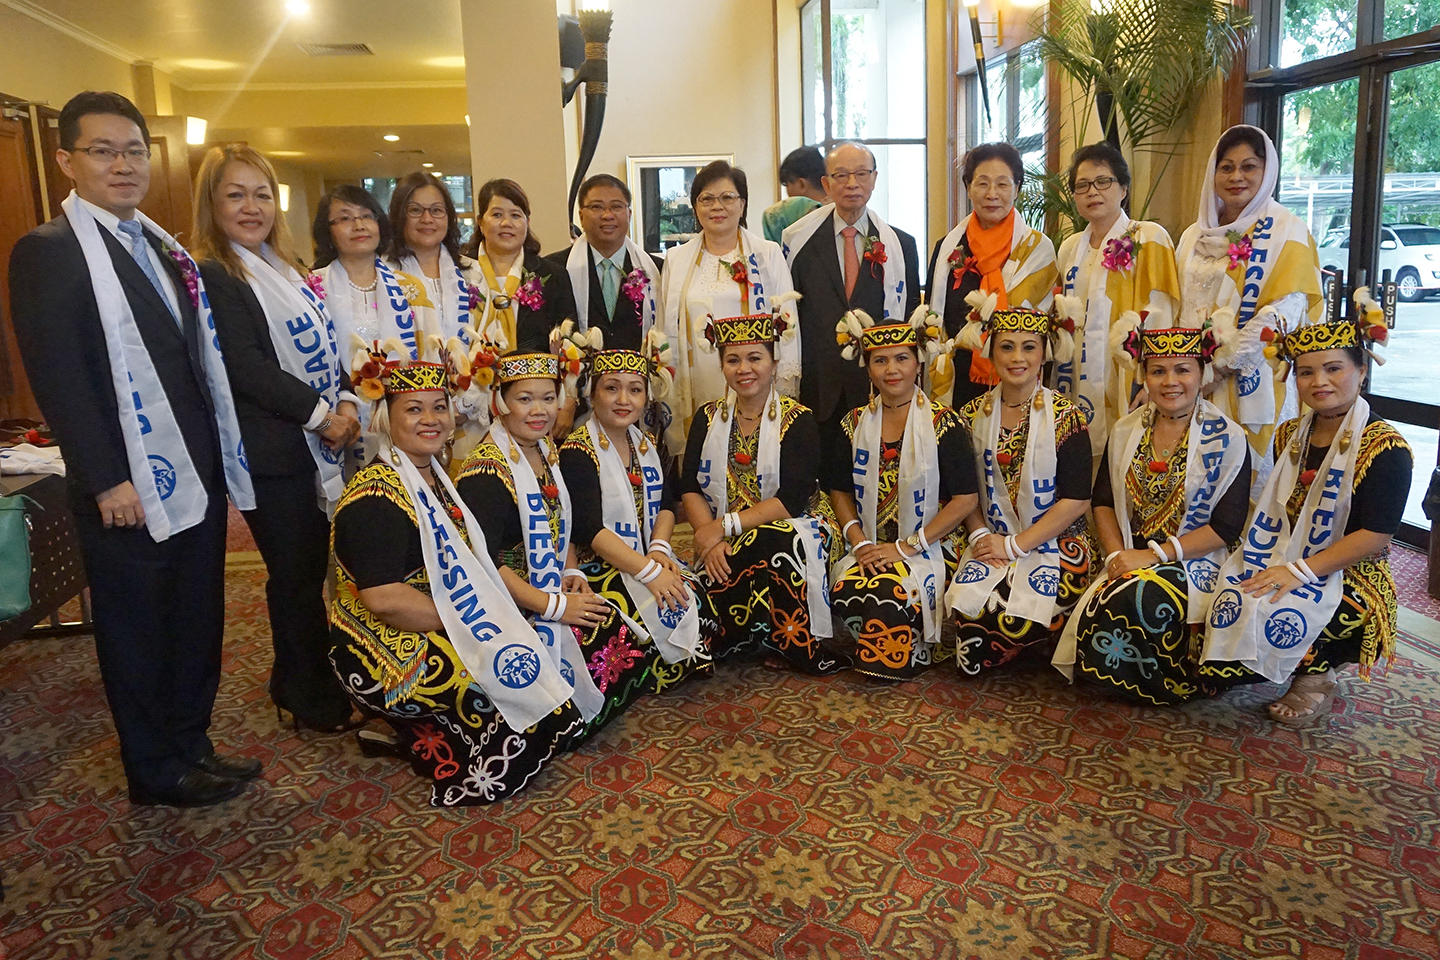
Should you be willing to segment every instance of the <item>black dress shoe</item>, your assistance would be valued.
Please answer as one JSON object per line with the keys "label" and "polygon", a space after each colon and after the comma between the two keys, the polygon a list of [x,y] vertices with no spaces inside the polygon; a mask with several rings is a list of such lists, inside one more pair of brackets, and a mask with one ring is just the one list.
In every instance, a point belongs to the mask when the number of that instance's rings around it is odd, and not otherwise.
{"label": "black dress shoe", "polygon": [[129,789],[129,798],[132,803],[143,805],[158,805],[187,808],[209,806],[235,797],[245,789],[245,782],[226,777],[218,777],[199,769],[191,769],[181,776],[172,788],[160,790]]}
{"label": "black dress shoe", "polygon": [[261,761],[249,758],[222,759],[213,749],[210,754],[196,761],[192,765],[198,769],[213,776],[237,780],[248,780],[257,777],[262,771]]}

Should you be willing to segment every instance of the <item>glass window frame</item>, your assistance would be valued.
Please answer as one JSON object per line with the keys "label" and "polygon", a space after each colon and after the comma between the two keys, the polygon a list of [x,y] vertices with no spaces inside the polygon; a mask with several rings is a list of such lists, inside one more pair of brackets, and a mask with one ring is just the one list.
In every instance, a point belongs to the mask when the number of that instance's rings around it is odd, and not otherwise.
{"label": "glass window frame", "polygon": [[[1352,194],[1347,289],[1353,289],[1357,275],[1377,279],[1382,213],[1391,76],[1403,70],[1440,61],[1440,25],[1407,36],[1385,40],[1384,0],[1359,0],[1355,49],[1284,68],[1278,67],[1283,31],[1283,0],[1251,0],[1256,23],[1247,48],[1244,120],[1265,130],[1277,144],[1282,142],[1282,102],[1286,94],[1354,77],[1360,80]],[[1373,394],[1368,372],[1363,392],[1373,411],[1388,420],[1433,429],[1440,425],[1440,404]],[[1425,550],[1429,542],[1430,530],[1404,522],[1396,539]],[[1428,483],[1433,464],[1419,463],[1411,483]]]}

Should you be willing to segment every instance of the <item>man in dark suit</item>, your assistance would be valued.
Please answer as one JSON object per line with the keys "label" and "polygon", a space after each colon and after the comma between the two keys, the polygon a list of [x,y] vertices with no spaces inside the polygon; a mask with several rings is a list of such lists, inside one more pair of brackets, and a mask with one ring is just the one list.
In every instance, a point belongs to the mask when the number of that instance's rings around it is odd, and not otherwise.
{"label": "man in dark suit", "polygon": [[[660,273],[658,261],[632,243],[626,244],[631,218],[631,191],[620,179],[608,174],[598,174],[583,181],[578,197],[582,237],[571,247],[545,257],[567,272],[575,298],[577,327],[596,327],[603,331],[606,348],[640,350],[645,333],[655,321],[653,303],[657,302]],[[638,302],[624,291],[625,280],[637,268],[647,276],[650,285]],[[583,255],[583,265],[576,259]]]}
{"label": "man in dark suit", "polygon": [[[833,148],[826,158],[825,188],[833,203],[820,208],[788,227],[783,238],[794,287],[802,296],[798,303],[802,362],[800,400],[814,412],[825,444],[842,442],[840,422],[846,413],[869,400],[870,382],[862,367],[843,358],[836,340],[836,324],[851,308],[865,311],[878,323],[885,322],[885,304],[892,303],[890,322],[904,322],[919,303],[917,241],[904,231],[893,230],[898,249],[882,243],[881,234],[889,230],[867,207],[877,179],[875,154],[862,144],[847,141]],[[888,282],[885,260],[899,257],[902,263],[890,263],[893,282]]]}
{"label": "man in dark suit", "polygon": [[[22,357],[38,402],[64,453],[71,501],[91,591],[97,658],[119,738],[132,803],[203,806],[236,796],[260,770],[259,761],[219,758],[208,735],[221,661],[227,476],[249,490],[240,449],[222,449],[221,436],[239,438],[224,376],[212,395],[212,333],[204,330],[184,272],[135,213],[150,184],[149,137],[142,114],[119,94],[86,92],[68,102],[60,115],[58,165],[76,186],[63,214],[19,240],[10,261],[12,315]],[[134,394],[120,405],[112,375],[112,355],[124,357]],[[125,335],[108,340],[99,297],[105,297],[105,315],[144,346],[124,347]],[[154,475],[133,476],[131,462],[149,463]],[[170,459],[150,453],[163,436]]]}

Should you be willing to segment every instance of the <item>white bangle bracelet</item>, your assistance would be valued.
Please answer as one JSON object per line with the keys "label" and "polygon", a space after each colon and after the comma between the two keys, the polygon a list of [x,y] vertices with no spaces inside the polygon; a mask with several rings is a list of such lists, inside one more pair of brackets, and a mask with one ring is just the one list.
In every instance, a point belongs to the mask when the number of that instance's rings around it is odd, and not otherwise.
{"label": "white bangle bracelet", "polygon": [[1185,558],[1183,547],[1178,537],[1174,535],[1167,536],[1168,543],[1173,547],[1175,554],[1174,561],[1183,561]]}
{"label": "white bangle bracelet", "polygon": [[1165,554],[1163,546],[1154,541],[1149,541],[1149,548],[1154,553],[1157,558],[1159,563],[1166,563],[1170,562],[1170,558]]}
{"label": "white bangle bracelet", "polygon": [[1321,578],[1312,570],[1304,558],[1297,558],[1295,562],[1297,568],[1310,578],[1308,582],[1312,584],[1320,582]]}
{"label": "white bangle bracelet", "polygon": [[867,538],[854,545],[851,549],[852,554],[867,545],[874,545],[874,541]]}
{"label": "white bangle bracelet", "polygon": [[930,545],[924,531],[924,527],[922,524],[916,531],[920,544],[920,548],[918,552],[923,553],[928,551]]}
{"label": "white bangle bracelet", "polygon": [[841,532],[842,538],[848,539],[848,531],[851,526],[860,525],[860,519],[853,519],[843,525]]}
{"label": "white bangle bracelet", "polygon": [[558,622],[563,618],[568,604],[566,596],[559,592],[550,592],[546,610],[539,618],[551,622]]}
{"label": "white bangle bracelet", "polygon": [[743,531],[740,515],[738,511],[725,514],[724,525],[725,537],[731,537],[739,536]]}
{"label": "white bangle bracelet", "polygon": [[992,531],[985,527],[983,527],[968,533],[969,542],[973,543],[979,539],[985,537],[992,535]]}
{"label": "white bangle bracelet", "polygon": [[1004,541],[1007,558],[1013,561],[1028,556],[1029,551],[1022,550],[1018,547],[1018,543],[1015,535],[1008,535]]}
{"label": "white bangle bracelet", "polygon": [[574,568],[565,568],[562,572],[562,581],[567,578],[574,577],[585,579],[585,574],[580,569]]}
{"label": "white bangle bracelet", "polygon": [[650,543],[647,553],[659,550],[673,558],[674,558],[674,552],[672,546],[668,541],[661,539],[653,539]]}
{"label": "white bangle bracelet", "polygon": [[1105,565],[1107,566],[1118,556],[1123,552],[1123,549],[1114,551],[1107,555],[1105,559]]}
{"label": "white bangle bracelet", "polygon": [[914,555],[905,553],[905,543],[903,540],[897,539],[894,544],[900,557],[903,559],[907,559]]}
{"label": "white bangle bracelet", "polygon": [[642,584],[648,584],[656,579],[662,572],[664,568],[658,561],[651,559],[647,563],[634,577]]}

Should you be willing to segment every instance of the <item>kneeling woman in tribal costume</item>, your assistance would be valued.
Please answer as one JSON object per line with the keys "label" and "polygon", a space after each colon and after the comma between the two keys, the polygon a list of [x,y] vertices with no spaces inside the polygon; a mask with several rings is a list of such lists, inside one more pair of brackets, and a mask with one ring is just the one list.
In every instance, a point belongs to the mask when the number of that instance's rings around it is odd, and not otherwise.
{"label": "kneeling woman in tribal costume", "polygon": [[373,429],[381,444],[376,459],[348,482],[332,526],[339,588],[333,605],[331,662],[344,687],[359,705],[381,716],[396,732],[394,741],[364,729],[357,735],[364,754],[400,756],[432,781],[432,805],[453,806],[493,802],[521,790],[579,731],[583,722],[559,666],[515,606],[485,548],[477,520],[461,501],[437,459],[453,429],[445,368],[437,364],[411,363],[390,368],[384,377],[385,402],[378,405]]}
{"label": "kneeling woman in tribal costume", "polygon": [[686,514],[695,532],[695,559],[719,616],[723,634],[711,649],[717,660],[738,651],[772,650],[798,667],[818,674],[849,667],[849,658],[834,654],[822,641],[832,636],[827,568],[837,530],[815,512],[820,442],[812,411],[775,390],[775,345],[780,335],[794,336],[794,330],[779,313],[710,321],[705,340],[718,349],[728,395],[701,407],[691,424],[679,488]]}
{"label": "kneeling woman in tribal costume", "polygon": [[649,669],[628,674],[634,690],[612,692],[608,675],[596,675],[597,683],[617,710],[640,694],[661,692],[708,666],[710,642],[720,629],[707,593],[676,561],[669,540],[675,522],[672,487],[667,481],[656,441],[637,426],[652,396],[665,397],[672,381],[667,366],[670,350],[663,331],[653,329],[646,338],[646,352],[618,349],[597,351],[588,359],[592,417],[561,446],[560,467],[571,494],[575,514],[574,533],[581,568],[594,591],[614,605],[630,630],[630,648],[612,640],[612,650],[604,651],[606,666],[616,670],[624,659],[643,660]]}
{"label": "kneeling woman in tribal costume", "polygon": [[979,507],[966,518],[968,542],[945,601],[957,614],[956,654],[959,671],[971,676],[1011,661],[1027,649],[1043,646],[1046,653],[1088,583],[1090,552],[1083,519],[1091,496],[1091,449],[1084,417],[1068,400],[1039,383],[1048,360],[1069,361],[1075,348],[1069,331],[1046,314],[1028,310],[998,310],[985,319],[972,315],[958,341],[993,363],[1001,380],[995,388],[967,404],[959,414],[971,431],[979,489]]}
{"label": "kneeling woman in tribal costume", "polygon": [[1303,325],[1282,340],[1282,351],[1293,364],[1299,395],[1310,411],[1279,426],[1274,440],[1275,469],[1267,481],[1244,539],[1221,571],[1224,584],[1210,612],[1203,667],[1231,683],[1294,678],[1287,693],[1268,708],[1273,720],[1290,725],[1310,724],[1330,711],[1337,688],[1337,667],[1358,662],[1360,676],[1368,679],[1375,662],[1395,657],[1397,599],[1388,559],[1390,541],[1400,525],[1414,461],[1405,440],[1392,426],[1372,414],[1360,391],[1365,372],[1363,345],[1372,339],[1383,343],[1387,333],[1380,310],[1363,287],[1356,294],[1360,328],[1353,322]]}
{"label": "kneeling woman in tribal costume", "polygon": [[856,641],[855,667],[863,672],[891,679],[911,679],[933,662],[945,614],[943,595],[956,554],[951,535],[976,504],[975,480],[969,435],[954,410],[930,400],[918,386],[924,364],[944,350],[938,316],[921,305],[908,323],[876,325],[865,312],[850,311],[836,328],[846,357],[853,360],[863,347],[862,362],[879,396],[848,414],[841,423],[850,444],[828,452],[830,496],[850,552],[836,565],[832,578],[832,607]]}
{"label": "kneeling woman in tribal costume", "polygon": [[512,353],[498,358],[497,371],[496,415],[483,441],[468,456],[456,481],[461,497],[481,518],[492,555],[515,602],[528,613],[538,635],[558,656],[566,675],[575,685],[574,699],[588,722],[580,740],[590,737],[638,697],[650,666],[636,637],[611,604],[595,593],[578,567],[572,499],[559,466],[558,446],[549,438],[565,394],[555,353]]}
{"label": "kneeling woman in tribal costume", "polygon": [[1210,330],[1171,328],[1139,331],[1139,317],[1130,313],[1116,331],[1125,352],[1140,361],[1149,402],[1114,424],[1094,488],[1093,511],[1102,549],[1106,552],[1105,575],[1094,583],[1065,630],[1052,663],[1073,679],[1076,672],[1121,697],[1148,705],[1174,705],[1215,692],[1198,667],[1199,629],[1209,609],[1221,562],[1245,526],[1251,470],[1249,447],[1242,428],[1199,394],[1211,376],[1210,359],[1218,347]]}

